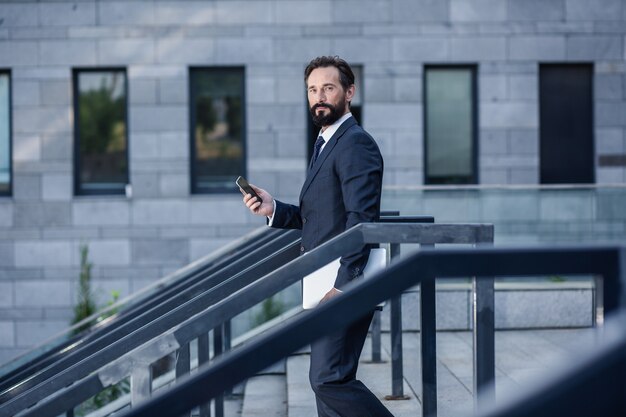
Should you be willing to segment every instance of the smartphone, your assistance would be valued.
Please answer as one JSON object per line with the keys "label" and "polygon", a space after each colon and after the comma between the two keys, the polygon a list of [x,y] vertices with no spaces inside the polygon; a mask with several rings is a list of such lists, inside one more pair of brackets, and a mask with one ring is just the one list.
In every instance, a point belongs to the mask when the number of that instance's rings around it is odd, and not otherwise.
{"label": "smartphone", "polygon": [[241,176],[239,176],[236,181],[236,183],[239,187],[241,189],[247,194],[250,194],[258,199],[256,200],[262,203],[262,200],[249,184],[246,179]]}

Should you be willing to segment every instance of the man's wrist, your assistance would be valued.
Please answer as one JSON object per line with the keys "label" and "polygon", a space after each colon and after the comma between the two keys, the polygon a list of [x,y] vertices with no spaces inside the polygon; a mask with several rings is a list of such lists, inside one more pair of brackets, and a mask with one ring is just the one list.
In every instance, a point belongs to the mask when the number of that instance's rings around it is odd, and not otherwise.
{"label": "man's wrist", "polygon": [[268,226],[272,227],[274,217],[276,210],[276,200],[274,199],[272,200],[273,204],[273,210],[271,215],[266,217],[268,218]]}

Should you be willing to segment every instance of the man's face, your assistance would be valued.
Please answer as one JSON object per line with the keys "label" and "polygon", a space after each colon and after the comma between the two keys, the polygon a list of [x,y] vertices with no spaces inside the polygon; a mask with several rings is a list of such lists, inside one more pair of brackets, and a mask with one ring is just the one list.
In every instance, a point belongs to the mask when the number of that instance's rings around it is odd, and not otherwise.
{"label": "man's face", "polygon": [[317,126],[324,127],[331,125],[345,114],[349,109],[348,103],[352,98],[354,94],[354,85],[350,86],[348,90],[344,90],[340,82],[340,77],[339,70],[335,67],[323,67],[314,69],[309,76],[307,80],[307,93],[310,111],[313,121]]}

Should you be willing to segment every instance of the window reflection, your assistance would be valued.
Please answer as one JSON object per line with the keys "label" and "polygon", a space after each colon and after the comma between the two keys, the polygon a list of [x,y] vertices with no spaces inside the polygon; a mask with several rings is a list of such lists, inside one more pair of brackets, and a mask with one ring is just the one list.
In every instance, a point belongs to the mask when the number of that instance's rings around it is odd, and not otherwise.
{"label": "window reflection", "polygon": [[124,70],[104,71],[87,70],[75,72],[75,90],[77,94],[76,116],[77,168],[77,194],[116,194],[123,193],[128,180],[127,134],[126,107],[126,75]]}
{"label": "window reflection", "polygon": [[238,175],[244,175],[244,68],[205,68],[203,69],[192,69],[190,75],[192,107],[192,141],[193,155],[192,178],[192,190],[197,193],[235,191],[234,180]]}
{"label": "window reflection", "polygon": [[463,184],[476,182],[475,153],[475,71],[473,67],[432,67],[426,69],[425,80],[425,144],[426,148],[425,169],[425,184]]}

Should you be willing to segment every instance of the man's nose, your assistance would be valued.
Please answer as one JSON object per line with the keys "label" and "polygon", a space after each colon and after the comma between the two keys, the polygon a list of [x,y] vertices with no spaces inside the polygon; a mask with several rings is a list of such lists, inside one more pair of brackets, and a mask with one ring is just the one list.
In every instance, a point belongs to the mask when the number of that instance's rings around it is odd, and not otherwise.
{"label": "man's nose", "polygon": [[326,97],[324,92],[322,91],[324,90],[320,90],[317,95],[317,101],[320,102],[324,102],[326,101]]}

